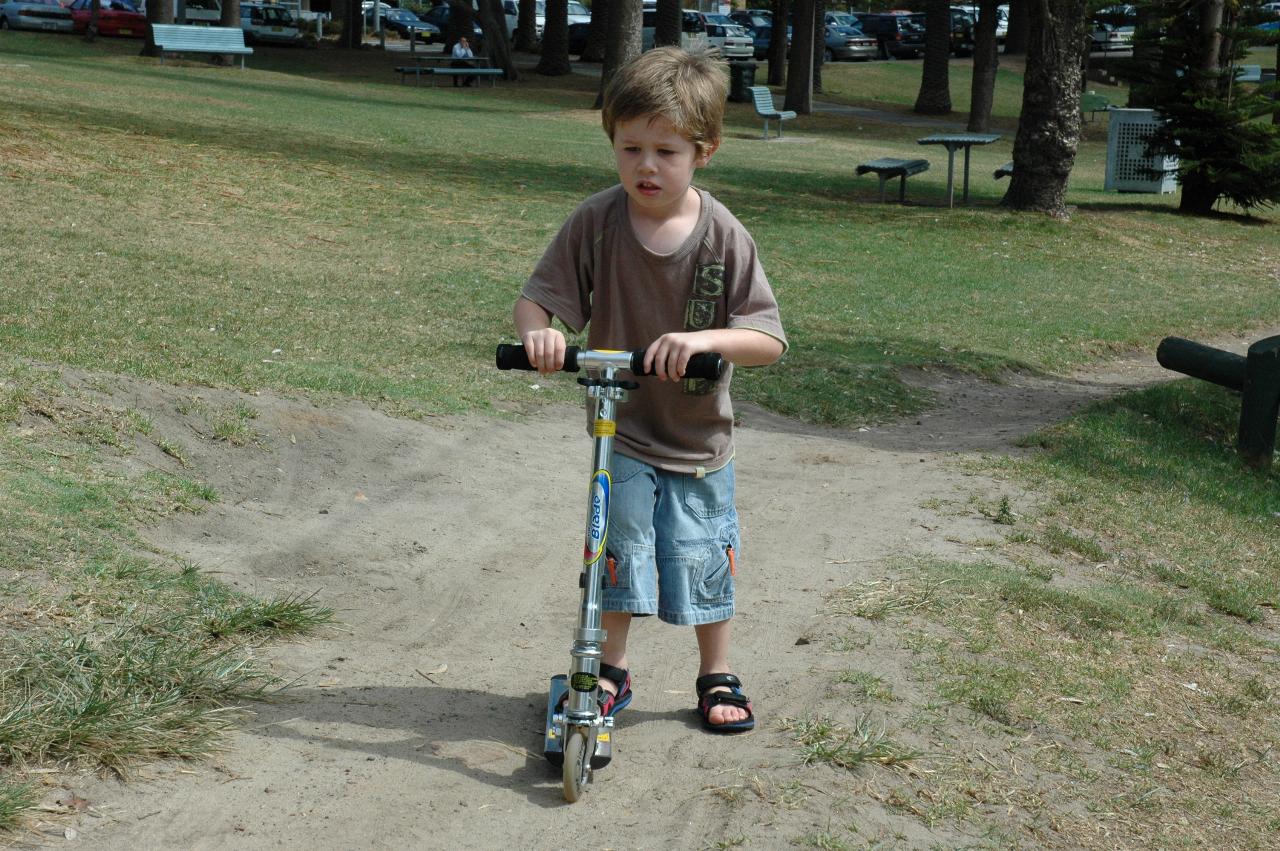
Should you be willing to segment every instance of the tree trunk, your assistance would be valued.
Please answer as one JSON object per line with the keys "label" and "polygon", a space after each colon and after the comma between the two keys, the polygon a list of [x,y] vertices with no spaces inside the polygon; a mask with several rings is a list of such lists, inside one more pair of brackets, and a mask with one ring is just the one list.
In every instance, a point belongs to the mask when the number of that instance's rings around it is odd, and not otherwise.
{"label": "tree trunk", "polygon": [[[1280,85],[1272,91],[1272,98],[1276,105],[1272,113],[1272,121],[1273,125],[1280,125]],[[1280,42],[1277,42],[1275,68],[1276,68],[1278,77],[1280,77]]]}
{"label": "tree trunk", "polygon": [[605,56],[608,33],[608,22],[612,12],[613,0],[595,0],[591,6],[592,15],[588,30],[587,39],[582,53],[579,58],[580,62],[603,63]]}
{"label": "tree trunk", "polygon": [[773,86],[782,86],[786,79],[787,57],[787,32],[786,23],[790,9],[790,0],[772,0],[771,39],[768,55],[768,71],[767,84]]}
{"label": "tree trunk", "polygon": [[[219,21],[220,27],[241,28],[240,5],[240,0],[222,0]],[[214,57],[214,61],[219,65],[230,66],[238,63],[239,57],[229,54],[219,54]]]}
{"label": "tree trunk", "polygon": [[151,28],[153,24],[173,24],[172,6],[169,2],[157,2],[148,3],[145,10],[148,25],[146,38],[139,55],[155,57],[160,56],[160,52],[154,41],[154,34]]}
{"label": "tree trunk", "polygon": [[[794,22],[783,109],[806,115],[812,113],[812,83],[814,39],[814,0],[794,0],[792,5]],[[784,44],[786,39],[784,27],[782,40]]]}
{"label": "tree trunk", "polygon": [[92,0],[90,6],[90,10],[89,20],[84,33],[84,39],[88,42],[94,42],[98,34],[98,30],[101,4],[99,0]]}
{"label": "tree trunk", "polygon": [[355,49],[361,46],[363,38],[363,16],[359,0],[346,0],[345,4],[336,6],[335,11],[343,11],[343,26],[339,44],[346,48]]}
{"label": "tree trunk", "polygon": [[515,66],[506,27],[505,13],[500,0],[479,0],[481,24],[485,37],[485,50],[493,67],[503,69],[503,80],[518,80],[518,72]]}
{"label": "tree trunk", "polygon": [[973,57],[973,71],[971,87],[971,107],[966,130],[970,132],[986,132],[989,128],[999,56],[996,38],[999,0],[980,0],[974,34],[975,45]]}
{"label": "tree trunk", "polygon": [[562,76],[572,72],[568,54],[567,9],[567,0],[547,0],[545,7],[545,18],[540,59],[535,72],[547,76]]}
{"label": "tree trunk", "polygon": [[535,49],[538,37],[536,31],[536,0],[518,0],[518,15],[515,37],[514,50],[522,52],[531,52]]}
{"label": "tree trunk", "polygon": [[1081,118],[1079,104],[1081,53],[1086,47],[1085,0],[1027,0],[1030,7],[1030,31],[1022,107],[1013,153],[1014,172],[1002,204],[1013,209],[1042,212],[1056,218],[1069,218],[1065,200],[1067,183],[1079,142]]}
{"label": "tree trunk", "polygon": [[601,75],[601,85],[594,108],[602,108],[604,92],[609,82],[617,70],[641,53],[642,4],[641,0],[611,0],[611,7],[606,55]]}
{"label": "tree trunk", "polygon": [[1023,55],[1027,53],[1030,31],[1030,0],[1010,0],[1005,45],[1005,55]]}
{"label": "tree trunk", "polygon": [[934,115],[945,115],[951,112],[951,101],[949,89],[949,63],[951,28],[949,0],[927,0],[926,11],[926,37],[921,84],[913,111],[919,114]]}
{"label": "tree trunk", "polygon": [[680,46],[682,27],[682,5],[681,0],[658,0],[655,13],[654,47],[669,46]]}
{"label": "tree trunk", "polygon": [[825,59],[826,46],[825,41],[826,26],[825,21],[825,0],[814,0],[814,28],[813,77],[812,91],[819,94],[823,91],[822,82],[822,69]]}

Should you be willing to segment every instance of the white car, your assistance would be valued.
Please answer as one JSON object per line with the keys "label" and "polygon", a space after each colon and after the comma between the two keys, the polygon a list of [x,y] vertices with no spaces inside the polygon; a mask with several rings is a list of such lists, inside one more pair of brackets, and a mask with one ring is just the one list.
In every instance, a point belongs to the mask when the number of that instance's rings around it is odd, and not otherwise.
{"label": "white car", "polygon": [[221,5],[220,0],[185,0],[184,23],[191,24],[218,26],[221,20]]}
{"label": "white car", "polygon": [[[591,19],[591,10],[577,0],[568,0],[568,8],[567,23],[571,25],[578,23],[589,23]],[[503,5],[507,28],[509,37],[514,37],[519,15],[519,0],[504,0]],[[540,40],[545,26],[545,0],[536,0],[535,7],[535,37]]]}
{"label": "white car", "polygon": [[279,5],[253,2],[242,2],[240,6],[241,26],[244,31],[246,44],[262,43],[296,44],[301,41],[301,34],[296,20],[290,10]]}
{"label": "white car", "polygon": [[732,60],[750,59],[754,58],[754,42],[747,30],[724,14],[688,10],[684,10],[684,31],[701,29],[706,43],[719,49],[724,58]]}

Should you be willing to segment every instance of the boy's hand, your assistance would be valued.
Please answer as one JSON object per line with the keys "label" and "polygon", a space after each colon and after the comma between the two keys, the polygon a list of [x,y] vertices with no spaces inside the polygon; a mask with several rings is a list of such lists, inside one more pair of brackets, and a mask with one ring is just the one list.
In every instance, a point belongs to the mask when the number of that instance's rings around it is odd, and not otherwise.
{"label": "boy's hand", "polygon": [[548,375],[559,370],[564,366],[566,349],[566,340],[561,332],[553,328],[542,328],[529,331],[522,335],[522,341],[531,364],[544,376]]}
{"label": "boy's hand", "polygon": [[660,337],[647,347],[644,366],[646,374],[651,372],[662,380],[678,381],[683,378],[688,362],[692,355],[713,350],[706,335],[698,332],[686,332],[684,333],[669,333]]}

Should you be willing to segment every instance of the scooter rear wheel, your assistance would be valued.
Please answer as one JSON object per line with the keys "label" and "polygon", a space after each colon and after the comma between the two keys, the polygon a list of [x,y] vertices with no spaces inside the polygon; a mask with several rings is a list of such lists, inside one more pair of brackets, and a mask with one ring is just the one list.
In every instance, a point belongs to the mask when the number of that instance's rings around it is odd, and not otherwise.
{"label": "scooter rear wheel", "polygon": [[591,772],[590,765],[595,738],[592,728],[583,726],[570,726],[567,730],[564,742],[564,755],[562,769],[564,797],[570,804],[578,801],[590,780]]}

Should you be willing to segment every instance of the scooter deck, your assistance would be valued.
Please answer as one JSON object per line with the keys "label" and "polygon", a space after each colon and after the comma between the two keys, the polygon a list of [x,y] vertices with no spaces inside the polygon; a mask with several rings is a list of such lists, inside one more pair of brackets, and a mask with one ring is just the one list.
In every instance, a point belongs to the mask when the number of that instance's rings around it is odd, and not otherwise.
{"label": "scooter deck", "polygon": [[[546,714],[544,746],[544,756],[549,762],[558,767],[563,766],[563,746],[560,733],[553,720],[558,704],[568,691],[568,675],[556,675],[551,679]],[[611,730],[605,726],[597,731],[596,747],[591,760],[591,768],[595,770],[603,768],[608,765],[612,758]]]}

